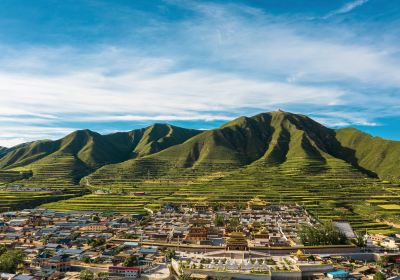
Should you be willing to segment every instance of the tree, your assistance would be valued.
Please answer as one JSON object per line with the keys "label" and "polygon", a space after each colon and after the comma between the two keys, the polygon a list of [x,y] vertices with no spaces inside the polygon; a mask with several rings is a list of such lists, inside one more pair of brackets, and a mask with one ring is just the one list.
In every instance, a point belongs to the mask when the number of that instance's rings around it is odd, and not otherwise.
{"label": "tree", "polygon": [[232,232],[233,231],[237,231],[240,225],[240,219],[238,217],[234,217],[230,219],[229,220],[227,225],[227,229]]}
{"label": "tree", "polygon": [[18,250],[9,250],[1,255],[0,258],[0,271],[10,273],[15,273],[17,269],[20,264],[23,264],[24,259],[24,255],[22,251]]}
{"label": "tree", "polygon": [[378,260],[377,263],[380,266],[386,266],[389,261],[389,256],[385,255],[381,255]]}
{"label": "tree", "polygon": [[348,244],[348,239],[345,234],[336,229],[331,223],[327,225],[320,225],[316,226],[308,225],[304,225],[300,228],[299,233],[300,238],[303,244],[311,246],[326,245],[341,245]]}
{"label": "tree", "polygon": [[94,274],[92,271],[88,270],[82,270],[80,273],[80,280],[93,280],[95,279]]}
{"label": "tree", "polygon": [[125,260],[123,264],[124,264],[125,268],[126,267],[138,266],[139,264],[139,259],[137,255],[129,255]]}
{"label": "tree", "polygon": [[85,263],[90,263],[91,259],[89,256],[84,255],[84,256],[81,257],[81,261],[83,261]]}
{"label": "tree", "polygon": [[99,216],[95,215],[92,215],[91,218],[92,221],[99,222],[100,220]]}
{"label": "tree", "polygon": [[190,275],[182,273],[178,278],[178,280],[192,280],[192,277],[191,279]]}
{"label": "tree", "polygon": [[358,234],[354,240],[354,242],[357,246],[361,248],[366,247],[366,240],[365,240],[363,235],[361,234],[362,233]]}
{"label": "tree", "polygon": [[167,250],[166,254],[165,255],[168,260],[174,259],[176,256],[176,251],[174,250]]}
{"label": "tree", "polygon": [[105,244],[106,242],[105,238],[92,238],[88,240],[87,244],[94,248],[97,247],[98,247]]}
{"label": "tree", "polygon": [[6,245],[2,244],[0,246],[0,255],[4,254],[7,250],[7,249]]}
{"label": "tree", "polygon": [[48,235],[43,235],[41,238],[41,240],[43,244],[47,244],[50,238],[50,236]]}
{"label": "tree", "polygon": [[217,215],[214,220],[215,225],[219,227],[224,226],[225,222],[224,216],[222,215]]}
{"label": "tree", "polygon": [[374,280],[385,280],[386,278],[384,274],[383,273],[378,271],[378,273],[377,271],[373,277]]}

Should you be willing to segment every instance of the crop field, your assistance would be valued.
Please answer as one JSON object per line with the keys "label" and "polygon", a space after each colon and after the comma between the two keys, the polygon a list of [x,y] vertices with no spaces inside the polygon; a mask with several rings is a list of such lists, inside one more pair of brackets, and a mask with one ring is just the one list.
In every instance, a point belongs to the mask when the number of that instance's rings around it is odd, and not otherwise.
{"label": "crop field", "polygon": [[144,208],[149,201],[140,196],[128,195],[97,194],[90,194],[83,196],[57,202],[42,205],[42,207],[48,208],[53,210],[64,211],[92,211],[96,212],[117,213],[123,214],[132,213],[141,214],[147,212]]}
{"label": "crop field", "polygon": [[0,211],[6,211],[25,208],[34,207],[40,205],[40,204],[58,200],[68,199],[74,196],[74,194],[65,194],[49,192],[39,192],[37,191],[33,192],[25,191],[27,192],[4,191],[0,191]]}
{"label": "crop field", "polygon": [[[64,156],[59,157],[42,161],[34,165],[21,168],[16,168],[12,170],[0,172],[0,211],[13,210],[17,209],[35,207],[45,203],[68,199],[88,193],[88,191],[80,186],[73,176],[75,162],[72,157]],[[4,188],[7,186],[18,186],[16,190],[8,190]],[[30,191],[30,189],[38,189],[35,191]]]}
{"label": "crop field", "polygon": [[[384,201],[385,205],[395,205],[400,196],[400,186],[368,177],[339,160],[333,159],[324,165],[319,161],[308,160],[306,165],[302,159],[288,161],[284,164],[273,166],[256,163],[240,169],[230,169],[228,164],[221,163],[222,168],[216,168],[215,162],[209,166],[204,165],[195,169],[190,169],[174,167],[173,173],[164,171],[169,167],[163,163],[148,162],[149,169],[145,165],[141,165],[141,170],[132,168],[130,173],[111,174],[97,178],[90,178],[90,187],[92,191],[104,190],[115,194],[93,194],[67,200],[43,205],[51,209],[69,211],[73,210],[110,211],[122,213],[142,213],[146,205],[159,205],[165,203],[189,204],[204,201],[212,205],[221,204],[240,204],[244,206],[247,201],[257,196],[271,203],[296,203],[304,205],[309,212],[321,221],[340,219],[348,220],[356,230],[362,231],[367,230],[378,232],[398,231],[378,220],[383,219],[396,221],[399,217],[395,209],[388,211],[378,206]],[[143,196],[127,195],[123,193],[144,192]],[[103,180],[107,177],[111,180]]]}
{"label": "crop field", "polygon": [[400,205],[396,204],[386,204],[382,205],[378,205],[379,207],[384,209],[387,210],[400,210]]}

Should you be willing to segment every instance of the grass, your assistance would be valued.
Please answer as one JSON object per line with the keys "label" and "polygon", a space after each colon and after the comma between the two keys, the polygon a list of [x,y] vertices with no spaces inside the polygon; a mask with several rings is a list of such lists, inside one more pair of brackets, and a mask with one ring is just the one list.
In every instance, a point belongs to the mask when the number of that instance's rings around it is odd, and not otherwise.
{"label": "grass", "polygon": [[400,210],[400,205],[394,204],[385,204],[381,205],[378,205],[379,207],[384,209],[387,210]]}

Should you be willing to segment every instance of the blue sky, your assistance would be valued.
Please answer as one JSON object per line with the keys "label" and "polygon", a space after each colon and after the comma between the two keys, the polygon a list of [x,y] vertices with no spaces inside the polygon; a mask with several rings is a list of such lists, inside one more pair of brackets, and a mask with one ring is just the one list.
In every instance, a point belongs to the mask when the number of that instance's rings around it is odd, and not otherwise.
{"label": "blue sky", "polygon": [[400,140],[400,39],[398,35],[400,24],[400,6],[397,1],[385,0],[290,0],[210,1],[170,0],[159,1],[137,0],[114,1],[2,0],[0,4],[0,145],[10,146],[23,142],[46,138],[56,139],[76,129],[87,128],[103,133],[138,128],[157,122],[166,122],[182,126],[205,129],[216,127],[229,120],[241,115],[252,115],[277,109],[306,114],[332,128],[354,126],[369,133],[386,138]]}

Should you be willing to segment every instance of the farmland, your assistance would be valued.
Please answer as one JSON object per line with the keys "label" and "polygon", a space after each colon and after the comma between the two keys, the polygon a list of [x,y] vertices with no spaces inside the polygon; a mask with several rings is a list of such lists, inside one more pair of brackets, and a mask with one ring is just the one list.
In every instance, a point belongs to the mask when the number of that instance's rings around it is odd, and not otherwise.
{"label": "farmland", "polygon": [[[268,166],[258,163],[242,168],[229,169],[225,163],[225,170],[210,172],[215,166],[215,162],[209,166],[204,166],[195,170],[175,169],[174,173],[164,173],[165,164],[155,169],[157,163],[153,162],[148,172],[131,173],[137,180],[122,175],[119,180],[104,181],[100,178],[91,178],[92,191],[101,190],[115,194],[93,194],[54,203],[46,204],[45,207],[56,210],[77,210],[110,211],[122,213],[141,213],[146,205],[159,205],[165,203],[187,203],[206,202],[213,205],[245,204],[249,200],[257,196],[271,203],[296,203],[304,205],[309,212],[320,220],[325,221],[337,219],[344,219],[350,221],[356,230],[385,231],[397,231],[386,224],[376,221],[383,218],[397,221],[399,211],[376,211],[377,206],[371,205],[370,201],[384,201],[389,205],[397,205],[400,191],[400,187],[395,184],[389,184],[378,179],[370,178],[339,160],[331,159],[327,165],[321,165],[319,161],[309,161],[304,165],[304,159],[288,161],[283,165]],[[122,193],[145,192],[144,196],[128,195]]]}

